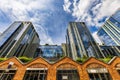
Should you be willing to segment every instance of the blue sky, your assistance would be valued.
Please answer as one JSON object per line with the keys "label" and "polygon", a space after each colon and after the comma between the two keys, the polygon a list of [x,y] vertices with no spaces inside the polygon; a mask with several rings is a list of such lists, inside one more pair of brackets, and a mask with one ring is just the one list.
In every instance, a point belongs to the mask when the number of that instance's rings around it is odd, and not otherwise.
{"label": "blue sky", "polygon": [[96,37],[96,32],[99,28],[99,27],[103,25],[104,21],[111,15],[119,8],[120,8],[120,0],[4,0],[0,1],[0,32],[3,32],[7,27],[8,29],[9,25],[15,21],[23,21],[27,20],[28,21],[32,21],[32,22],[40,37],[41,41],[40,43],[43,44],[47,43],[52,44],[60,44],[65,42],[65,40],[66,30],[69,22],[72,21],[84,21],[92,33],[96,40],[98,40],[97,35]]}

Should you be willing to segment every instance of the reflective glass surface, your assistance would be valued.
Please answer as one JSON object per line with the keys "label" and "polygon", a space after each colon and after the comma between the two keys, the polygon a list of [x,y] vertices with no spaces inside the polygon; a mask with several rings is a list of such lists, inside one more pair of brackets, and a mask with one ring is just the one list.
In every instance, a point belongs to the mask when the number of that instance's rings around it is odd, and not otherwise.
{"label": "reflective glass surface", "polygon": [[87,53],[87,56],[94,56],[95,53],[92,47],[91,42],[95,42],[94,41],[92,37],[90,33],[89,35],[89,32],[87,28],[80,24],[78,24],[78,27],[79,33],[81,36],[82,41],[85,49]]}
{"label": "reflective glass surface", "polygon": [[120,10],[119,10],[114,14],[112,16],[113,18],[120,23]]}
{"label": "reflective glass surface", "polygon": [[[80,50],[80,48],[78,46],[78,40],[77,42],[78,38],[78,35],[74,33],[76,33],[76,31],[74,27],[73,26],[75,25],[70,24],[73,25],[69,27],[71,27],[71,35],[72,35],[75,46],[77,52],[77,56],[80,57],[81,57]],[[71,44],[72,44],[72,43],[71,42]],[[73,47],[73,46],[72,45],[72,47]],[[73,50],[73,52],[74,52],[74,51]]]}
{"label": "reflective glass surface", "polygon": [[[32,39],[34,32],[35,32],[33,28],[30,26],[28,30],[22,40],[15,53],[14,56],[18,56],[20,52],[24,50],[25,51],[26,48],[29,44]],[[24,26],[23,31],[21,31],[23,36],[23,33],[29,25],[25,25],[27,26]],[[23,51],[21,55],[22,57],[24,52]]]}
{"label": "reflective glass surface", "polygon": [[110,17],[109,19],[112,23],[113,24],[117,27],[119,27],[120,29],[120,21],[115,20],[113,17]]}
{"label": "reflective glass surface", "polygon": [[44,46],[40,46],[42,57],[47,58],[51,58],[58,57],[62,56],[62,50],[61,46],[51,45],[42,45]]}
{"label": "reflective glass surface", "polygon": [[103,41],[105,45],[116,45],[116,44],[106,32],[101,28],[99,32],[98,31],[98,35],[102,41]]}
{"label": "reflective glass surface", "polygon": [[22,23],[20,22],[16,22],[14,23],[5,31],[0,35],[0,46],[1,46],[6,42],[9,37],[10,39],[10,37],[20,25]]}

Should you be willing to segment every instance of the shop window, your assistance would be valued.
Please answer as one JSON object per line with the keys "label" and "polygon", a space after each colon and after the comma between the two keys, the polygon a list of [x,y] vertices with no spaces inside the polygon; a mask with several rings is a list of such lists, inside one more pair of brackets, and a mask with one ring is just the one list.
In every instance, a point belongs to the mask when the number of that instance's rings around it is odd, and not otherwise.
{"label": "shop window", "polygon": [[13,80],[14,76],[16,72],[16,70],[10,70],[6,69],[8,70],[0,70],[0,80]]}
{"label": "shop window", "polygon": [[105,69],[105,67],[101,65],[96,63],[97,64],[90,64],[87,68],[87,70],[90,80],[112,80],[112,79],[107,69],[106,67]]}
{"label": "shop window", "polygon": [[57,71],[56,76],[57,80],[80,80],[80,77],[78,72],[76,66],[75,66],[71,64],[66,63],[64,64],[63,64],[58,67],[57,66]]}
{"label": "shop window", "polygon": [[25,75],[23,80],[47,80],[47,70],[45,69],[30,69],[26,71]]}
{"label": "shop window", "polygon": [[79,79],[79,75],[77,71],[77,70],[57,70],[57,80],[81,80]]}

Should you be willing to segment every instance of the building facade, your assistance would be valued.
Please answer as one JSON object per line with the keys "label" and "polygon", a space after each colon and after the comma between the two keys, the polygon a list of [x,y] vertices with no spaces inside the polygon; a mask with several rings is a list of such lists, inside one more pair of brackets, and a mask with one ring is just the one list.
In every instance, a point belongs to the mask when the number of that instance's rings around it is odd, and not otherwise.
{"label": "building facade", "polygon": [[100,39],[105,45],[110,46],[120,46],[120,9],[117,10],[119,11],[114,12],[116,13],[112,15],[105,23],[99,30],[97,34],[100,38]]}
{"label": "building facade", "polygon": [[67,37],[66,35],[67,41],[66,39],[67,43],[66,41],[67,47],[67,51],[69,54],[68,56],[74,59],[75,60],[79,57],[85,57],[83,56],[90,57],[92,56],[97,57],[104,57],[104,56],[101,51],[97,44],[93,38],[90,32],[86,26],[84,22],[70,22],[70,23],[67,30]]}
{"label": "building facade", "polygon": [[40,40],[38,35],[33,26],[31,22],[25,22],[27,21],[23,22],[25,21],[21,22],[23,21],[17,21],[15,22],[0,35],[0,57],[10,57],[15,56],[17,57],[22,56],[33,57],[34,53],[35,53],[36,49],[39,45]]}
{"label": "building facade", "polygon": [[35,57],[39,57],[39,56],[44,58],[49,61],[55,61],[61,58],[63,54],[63,51],[61,46],[59,45],[51,45],[47,44],[45,45],[40,45],[38,51],[36,51],[36,53]]}
{"label": "building facade", "polygon": [[62,43],[61,45],[63,53],[63,56],[68,56],[67,50],[67,46],[66,43]]}
{"label": "building facade", "polygon": [[[115,57],[112,59],[107,63],[105,63],[92,57],[90,58],[82,64],[74,61],[71,59],[67,57],[64,58],[55,63],[51,64],[42,58],[39,57],[26,64],[21,62],[21,61],[14,57],[13,57],[1,62],[0,63],[0,79],[7,80],[119,80],[120,78],[120,57]],[[11,62],[12,63],[11,67],[8,68],[8,66]]]}
{"label": "building facade", "polygon": [[120,56],[120,46],[110,46],[100,45],[100,47],[105,57],[111,57],[116,56]]}

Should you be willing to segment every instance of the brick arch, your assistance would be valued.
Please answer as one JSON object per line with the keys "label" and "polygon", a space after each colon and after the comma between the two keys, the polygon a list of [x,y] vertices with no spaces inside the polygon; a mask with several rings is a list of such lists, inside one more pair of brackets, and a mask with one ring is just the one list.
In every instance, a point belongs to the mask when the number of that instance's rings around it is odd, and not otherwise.
{"label": "brick arch", "polygon": [[91,63],[87,65],[86,68],[90,68],[88,69],[93,68],[107,68],[103,65],[98,63]]}
{"label": "brick arch", "polygon": [[78,68],[74,65],[69,63],[64,63],[59,65],[58,64],[57,69],[76,69]]}
{"label": "brick arch", "polygon": [[47,65],[40,63],[35,63],[33,64],[32,64],[26,68],[47,68]]}

